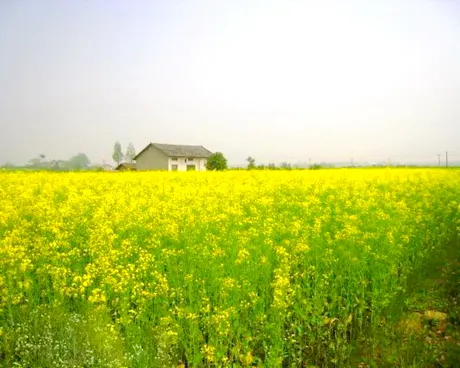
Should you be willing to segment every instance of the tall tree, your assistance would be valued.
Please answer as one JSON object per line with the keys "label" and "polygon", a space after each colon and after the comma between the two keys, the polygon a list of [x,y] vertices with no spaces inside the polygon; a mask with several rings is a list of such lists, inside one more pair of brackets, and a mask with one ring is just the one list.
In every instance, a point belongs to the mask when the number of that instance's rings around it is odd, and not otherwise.
{"label": "tall tree", "polygon": [[121,144],[118,142],[116,142],[114,146],[114,149],[112,157],[113,159],[117,164],[118,165],[123,160],[124,154],[123,155]]}
{"label": "tall tree", "polygon": [[226,170],[227,168],[227,160],[221,152],[217,152],[213,154],[208,158],[206,165],[207,170]]}
{"label": "tall tree", "polygon": [[254,169],[255,167],[255,159],[250,156],[245,160],[249,163],[248,164],[247,168],[250,169]]}
{"label": "tall tree", "polygon": [[125,156],[125,160],[128,162],[133,162],[133,160],[136,155],[136,151],[133,144],[130,142],[127,147]]}

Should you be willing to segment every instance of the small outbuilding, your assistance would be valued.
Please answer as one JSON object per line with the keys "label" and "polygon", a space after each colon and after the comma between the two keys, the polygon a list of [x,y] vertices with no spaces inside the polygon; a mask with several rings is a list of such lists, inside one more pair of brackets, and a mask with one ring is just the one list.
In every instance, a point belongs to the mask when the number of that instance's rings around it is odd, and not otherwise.
{"label": "small outbuilding", "polygon": [[137,164],[133,163],[123,162],[125,163],[120,163],[116,168],[115,170],[120,171],[135,171],[136,169],[136,165]]}

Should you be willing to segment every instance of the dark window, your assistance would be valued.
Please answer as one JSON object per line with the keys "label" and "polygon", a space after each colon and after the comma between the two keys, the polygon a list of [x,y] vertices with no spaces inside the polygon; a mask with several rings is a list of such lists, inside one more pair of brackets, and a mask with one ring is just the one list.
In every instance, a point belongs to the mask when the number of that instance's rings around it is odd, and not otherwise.
{"label": "dark window", "polygon": [[192,171],[196,170],[196,166],[194,165],[187,165],[187,171]]}
{"label": "dark window", "polygon": [[177,164],[175,165],[171,165],[171,170],[173,171],[177,171],[178,169],[178,165]]}

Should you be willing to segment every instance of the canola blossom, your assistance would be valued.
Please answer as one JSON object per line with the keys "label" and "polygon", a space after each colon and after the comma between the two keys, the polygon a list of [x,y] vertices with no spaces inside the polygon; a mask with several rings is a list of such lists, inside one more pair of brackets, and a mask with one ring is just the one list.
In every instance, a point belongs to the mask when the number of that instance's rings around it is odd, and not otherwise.
{"label": "canola blossom", "polygon": [[426,259],[436,256],[460,229],[460,172],[455,170],[427,169],[346,169],[317,171],[249,171],[168,173],[162,172],[88,173],[0,172],[0,356],[7,366],[30,367],[48,366],[77,367],[262,366],[345,365],[353,350],[353,343],[363,336],[372,336],[390,316],[388,312],[395,301],[404,297],[408,278],[421,270]]}

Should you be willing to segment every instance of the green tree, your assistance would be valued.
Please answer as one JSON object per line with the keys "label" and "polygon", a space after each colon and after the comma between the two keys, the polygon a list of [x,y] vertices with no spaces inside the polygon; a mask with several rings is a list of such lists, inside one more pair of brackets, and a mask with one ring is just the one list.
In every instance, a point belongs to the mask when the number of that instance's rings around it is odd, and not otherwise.
{"label": "green tree", "polygon": [[112,157],[113,159],[117,164],[118,165],[123,160],[124,154],[123,155],[121,144],[118,142],[117,141],[114,145],[114,149]]}
{"label": "green tree", "polygon": [[282,162],[280,166],[281,169],[287,170],[291,170],[292,168],[291,164],[287,162]]}
{"label": "green tree", "polygon": [[247,168],[250,170],[250,169],[254,169],[256,167],[255,163],[255,159],[250,156],[245,160],[249,163],[248,164]]}
{"label": "green tree", "polygon": [[37,156],[39,157],[33,158],[30,160],[29,161],[29,165],[33,167],[34,168],[41,168],[45,166],[45,159],[47,157],[43,154],[41,154]]}
{"label": "green tree", "polygon": [[224,155],[220,152],[216,152],[209,157],[206,164],[206,169],[209,170],[226,170],[227,168],[227,160]]}
{"label": "green tree", "polygon": [[8,161],[4,163],[1,167],[2,168],[14,168],[15,166],[14,164]]}
{"label": "green tree", "polygon": [[35,168],[41,167],[42,165],[42,160],[39,158],[33,158],[29,160],[29,165]]}
{"label": "green tree", "polygon": [[[136,155],[136,151],[133,144],[130,142],[127,147],[125,156],[125,160],[128,162],[133,162],[134,158]],[[121,146],[120,149],[121,151]]]}
{"label": "green tree", "polygon": [[79,170],[86,169],[90,165],[90,161],[86,154],[82,153],[78,153],[78,154],[72,157],[67,163],[67,165],[68,169],[73,170]]}

